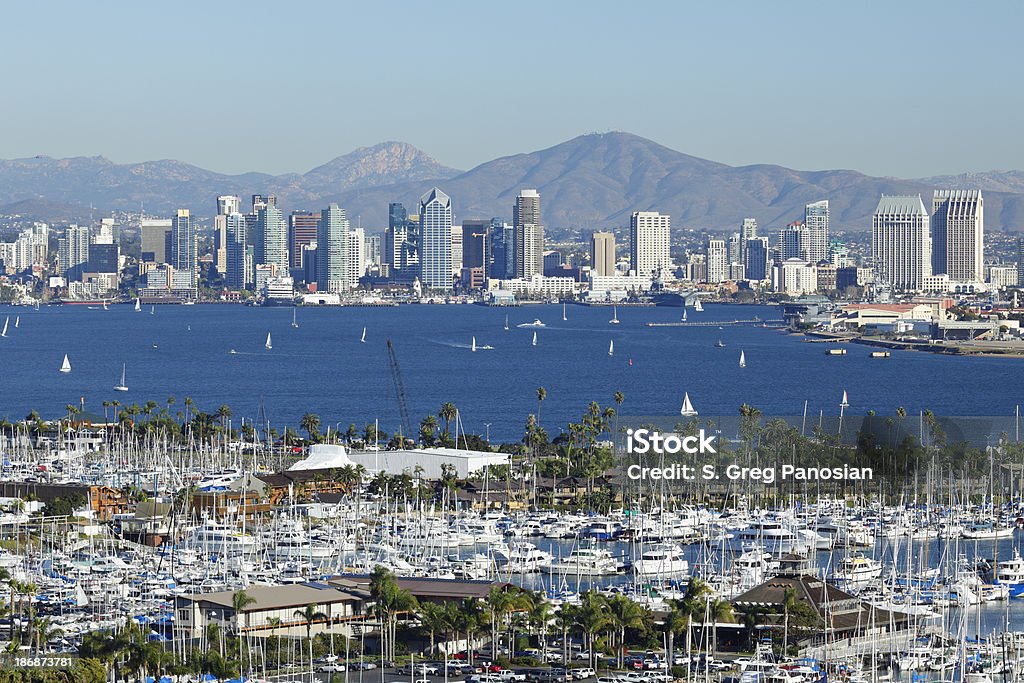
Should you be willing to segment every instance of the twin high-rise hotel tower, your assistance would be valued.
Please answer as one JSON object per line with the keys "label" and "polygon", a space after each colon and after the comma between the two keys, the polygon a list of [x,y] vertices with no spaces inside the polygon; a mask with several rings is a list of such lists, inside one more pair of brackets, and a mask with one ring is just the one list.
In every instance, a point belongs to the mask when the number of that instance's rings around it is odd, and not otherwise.
{"label": "twin high-rise hotel tower", "polygon": [[935,190],[930,214],[920,196],[882,196],[872,217],[872,254],[877,282],[904,291],[937,291],[972,292],[974,284],[984,282],[984,217],[982,193],[978,190]]}

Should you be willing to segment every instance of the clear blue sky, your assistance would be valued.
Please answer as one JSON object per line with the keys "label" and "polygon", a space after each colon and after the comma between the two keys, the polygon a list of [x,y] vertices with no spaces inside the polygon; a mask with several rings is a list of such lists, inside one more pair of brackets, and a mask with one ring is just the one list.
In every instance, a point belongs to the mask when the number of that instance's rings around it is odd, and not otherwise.
{"label": "clear blue sky", "polygon": [[906,177],[1024,167],[1022,2],[601,2],[189,2],[175,2],[73,2],[11,3],[4,11],[3,49],[5,56],[0,157],[102,155],[121,163],[171,157],[223,172],[302,172],[357,147],[392,139],[413,143],[446,165],[468,168],[501,155],[541,149],[586,132],[625,129],[681,151],[731,164],[776,163],[801,169],[851,168],[874,174]]}

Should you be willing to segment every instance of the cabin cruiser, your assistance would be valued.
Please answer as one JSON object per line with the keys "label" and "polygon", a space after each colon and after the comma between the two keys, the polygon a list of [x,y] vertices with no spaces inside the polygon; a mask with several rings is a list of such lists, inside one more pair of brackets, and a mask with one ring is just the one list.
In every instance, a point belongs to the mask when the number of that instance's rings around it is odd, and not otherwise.
{"label": "cabin cruiser", "polygon": [[573,574],[593,576],[617,574],[624,570],[623,564],[613,558],[607,550],[585,547],[574,549],[568,557],[555,559],[539,565],[540,570],[549,574]]}
{"label": "cabin cruiser", "polygon": [[547,326],[538,319],[534,319],[534,321],[527,323],[521,323],[516,326],[519,328],[543,328]]}
{"label": "cabin cruiser", "polygon": [[651,546],[642,552],[640,558],[633,563],[634,572],[642,577],[663,576],[679,577],[689,573],[689,565],[683,554],[683,550],[678,545],[670,543],[659,543]]}
{"label": "cabin cruiser", "polygon": [[1011,598],[1018,598],[1024,596],[1024,559],[1021,558],[1019,551],[1015,551],[1014,556],[1011,560],[1002,561],[998,563],[995,578],[995,583],[1006,587]]}
{"label": "cabin cruiser", "polygon": [[868,557],[861,553],[855,553],[844,558],[837,569],[833,573],[833,579],[845,588],[862,588],[881,576],[883,567],[881,562]]}
{"label": "cabin cruiser", "polygon": [[749,526],[734,533],[732,538],[734,546],[744,550],[756,547],[763,547],[764,551],[776,556],[792,553],[805,555],[815,548],[817,535],[814,533],[814,541],[809,537],[802,536],[790,530],[780,522],[772,519],[753,520]]}
{"label": "cabin cruiser", "polygon": [[193,529],[188,539],[188,545],[197,548],[207,554],[222,554],[227,555],[244,554],[254,551],[256,547],[256,539],[251,535],[243,532],[233,526],[208,520]]}
{"label": "cabin cruiser", "polygon": [[550,563],[553,559],[551,554],[538,548],[535,544],[525,542],[513,543],[509,550],[506,563],[501,567],[504,571],[512,573],[528,573],[540,571],[541,564]]}

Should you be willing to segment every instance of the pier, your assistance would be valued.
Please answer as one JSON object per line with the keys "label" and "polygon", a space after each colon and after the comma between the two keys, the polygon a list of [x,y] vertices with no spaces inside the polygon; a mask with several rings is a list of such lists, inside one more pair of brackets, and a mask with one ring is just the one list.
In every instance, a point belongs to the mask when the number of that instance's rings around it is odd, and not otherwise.
{"label": "pier", "polygon": [[747,320],[717,321],[668,322],[670,323],[650,322],[646,323],[648,327],[715,327],[738,326],[751,326],[771,328],[782,328],[786,326],[785,320],[763,320],[755,318]]}

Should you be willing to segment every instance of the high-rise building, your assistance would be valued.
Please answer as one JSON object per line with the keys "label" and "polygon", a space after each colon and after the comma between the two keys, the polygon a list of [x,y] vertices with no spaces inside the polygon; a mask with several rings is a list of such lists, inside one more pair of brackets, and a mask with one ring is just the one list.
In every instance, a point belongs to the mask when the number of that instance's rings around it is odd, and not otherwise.
{"label": "high-rise building", "polygon": [[453,277],[460,277],[463,264],[463,255],[462,251],[463,235],[463,225],[453,225],[451,229],[452,251],[452,267]]}
{"label": "high-rise building", "polygon": [[1024,238],[1019,237],[1017,240],[1017,258],[1016,258],[1018,278],[1018,286],[1024,286]]}
{"label": "high-rise building", "polygon": [[381,262],[381,234],[365,235],[364,245],[365,263],[368,268],[376,268],[380,266]]}
{"label": "high-rise building", "polygon": [[670,246],[670,215],[651,211],[632,212],[630,224],[631,235],[630,252],[630,267],[639,277],[653,277],[671,269]]}
{"label": "high-rise building", "polygon": [[729,269],[728,254],[726,241],[721,239],[709,239],[706,248],[706,277],[705,281],[708,283],[718,283],[728,280]]}
{"label": "high-rise building", "polygon": [[747,240],[745,247],[745,277],[749,280],[763,281],[769,278],[769,252],[768,239],[764,237],[755,237]]}
{"label": "high-rise building", "polygon": [[829,232],[829,204],[828,199],[807,204],[805,210],[800,251],[800,257],[813,264],[829,259],[829,249],[830,245]]}
{"label": "high-rise building", "polygon": [[228,288],[235,290],[244,290],[249,283],[246,266],[247,244],[247,222],[245,216],[239,212],[224,216],[226,241],[225,246],[226,255],[225,268],[225,283]]}
{"label": "high-rise building", "polygon": [[237,213],[241,213],[241,197],[234,195],[225,195],[217,197],[217,215],[229,215]]}
{"label": "high-rise building", "polygon": [[274,276],[280,276],[287,275],[289,267],[288,238],[288,232],[282,211],[273,204],[267,204],[258,209],[257,214],[255,243],[257,264],[272,265]]}
{"label": "high-rise building", "polygon": [[295,210],[290,213],[289,218],[288,236],[289,248],[289,258],[290,268],[297,269],[303,268],[303,247],[316,243],[320,214],[308,211]]}
{"label": "high-rise building", "polygon": [[607,231],[599,231],[592,233],[590,257],[592,273],[599,276],[610,276],[615,274],[616,250],[614,233]]}
{"label": "high-rise building", "polygon": [[169,242],[169,235],[172,223],[172,219],[162,219],[142,218],[139,223],[141,256],[143,262],[159,264],[168,262],[167,249]]}
{"label": "high-rise building", "polygon": [[791,224],[784,229],[779,231],[776,252],[776,256],[779,262],[795,258],[801,258],[801,249],[804,238],[802,225],[799,221]]}
{"label": "high-rise building", "polygon": [[356,289],[359,285],[359,281],[365,274],[366,267],[365,256],[365,234],[363,228],[355,228],[348,231],[348,239],[345,257],[345,283],[347,289]]}
{"label": "high-rise building", "polygon": [[388,227],[384,235],[382,261],[391,267],[392,272],[401,269],[402,259],[402,252],[406,241],[408,225],[408,216],[404,205],[400,203],[388,203]]}
{"label": "high-rise building", "polygon": [[450,197],[435,187],[421,197],[419,205],[420,229],[420,280],[423,288],[449,290],[452,286],[452,210]]}
{"label": "high-rise building", "polygon": [[888,196],[883,194],[872,217],[872,254],[876,275],[876,282],[901,290],[921,290],[924,279],[932,274],[932,251],[929,216],[920,196]]}
{"label": "high-rise building", "polygon": [[188,209],[178,209],[171,225],[169,262],[177,273],[181,274],[181,282],[188,282],[187,287],[195,288],[198,283],[196,233]]}
{"label": "high-rise building", "polygon": [[515,228],[515,277],[528,279],[537,274],[543,274],[544,235],[541,220],[541,201],[539,193],[534,189],[522,189],[519,194],[513,207],[513,224]]}
{"label": "high-rise building", "polygon": [[951,282],[975,283],[984,281],[984,223],[983,200],[981,190],[935,190],[933,197],[933,207],[931,219],[932,249],[932,274],[946,274]]}
{"label": "high-rise building", "polygon": [[515,277],[515,227],[499,218],[492,218],[488,232],[488,240],[490,251],[489,277],[499,279],[511,279]]}
{"label": "high-rise building", "polygon": [[65,232],[65,237],[58,239],[58,252],[60,272],[66,279],[79,279],[89,259],[90,232],[88,226],[69,225]]}
{"label": "high-rise building", "polygon": [[490,225],[490,221],[478,220],[470,220],[462,222],[462,259],[461,286],[467,290],[477,289],[483,286],[489,274],[489,247],[487,237]]}
{"label": "high-rise building", "polygon": [[746,218],[742,221],[740,233],[740,246],[741,250],[740,259],[745,265],[747,261],[746,249],[748,241],[757,237],[758,227],[756,219],[752,218]]}
{"label": "high-rise building", "polygon": [[349,223],[345,210],[332,202],[328,207],[322,210],[318,228],[316,259],[317,291],[336,293],[344,291],[346,287],[346,274],[347,252],[349,241]]}

